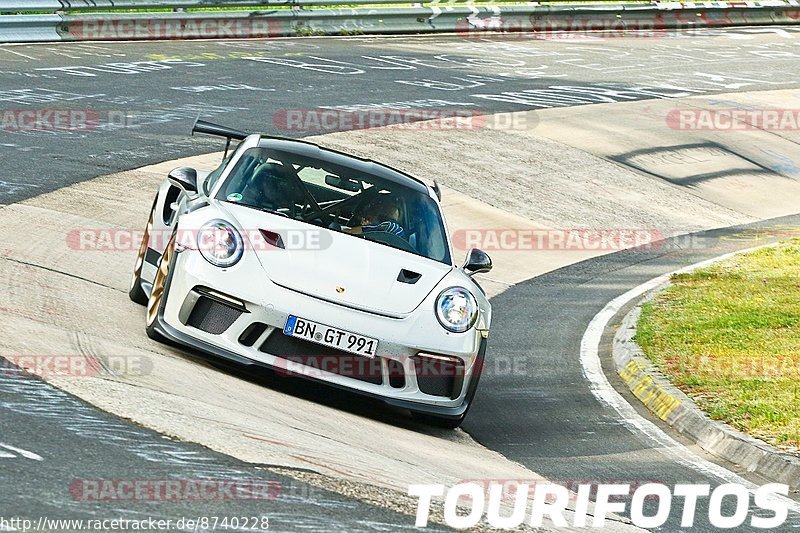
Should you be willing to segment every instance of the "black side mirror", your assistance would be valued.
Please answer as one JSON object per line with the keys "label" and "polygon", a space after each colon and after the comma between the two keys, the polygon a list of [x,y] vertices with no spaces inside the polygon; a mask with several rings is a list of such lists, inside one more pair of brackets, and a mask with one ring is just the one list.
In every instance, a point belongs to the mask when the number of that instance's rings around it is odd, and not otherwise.
{"label": "black side mirror", "polygon": [[486,252],[476,248],[471,248],[467,254],[467,257],[463,267],[467,274],[471,276],[476,274],[489,272],[492,268],[492,260]]}
{"label": "black side mirror", "polygon": [[198,194],[197,173],[195,169],[188,167],[179,167],[169,172],[168,177],[169,182],[178,187],[190,196]]}

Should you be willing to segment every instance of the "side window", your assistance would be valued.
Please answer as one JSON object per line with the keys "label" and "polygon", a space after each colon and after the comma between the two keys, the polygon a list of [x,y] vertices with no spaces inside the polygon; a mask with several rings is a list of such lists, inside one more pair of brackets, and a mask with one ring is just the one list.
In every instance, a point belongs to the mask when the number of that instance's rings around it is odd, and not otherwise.
{"label": "side window", "polygon": [[215,170],[208,174],[203,184],[203,192],[207,197],[220,177],[233,155],[232,152]]}

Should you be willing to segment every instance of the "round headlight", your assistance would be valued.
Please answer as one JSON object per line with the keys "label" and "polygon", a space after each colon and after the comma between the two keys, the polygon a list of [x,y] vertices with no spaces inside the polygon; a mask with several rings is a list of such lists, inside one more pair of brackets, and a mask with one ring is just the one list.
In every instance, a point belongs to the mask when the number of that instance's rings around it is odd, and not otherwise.
{"label": "round headlight", "polygon": [[241,259],[243,251],[242,237],[236,229],[228,223],[222,220],[212,220],[201,227],[197,237],[198,248],[205,259],[214,266],[225,268],[233,266]]}
{"label": "round headlight", "polygon": [[477,318],[478,310],[477,302],[473,296],[467,289],[459,287],[452,287],[441,292],[437,298],[435,307],[438,320],[444,328],[452,332],[460,333],[469,330],[475,323]]}

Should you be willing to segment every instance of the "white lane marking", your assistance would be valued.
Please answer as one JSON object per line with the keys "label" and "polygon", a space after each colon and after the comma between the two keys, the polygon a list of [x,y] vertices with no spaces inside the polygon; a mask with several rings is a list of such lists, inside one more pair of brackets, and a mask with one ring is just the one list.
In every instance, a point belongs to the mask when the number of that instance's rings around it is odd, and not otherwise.
{"label": "white lane marking", "polygon": [[784,29],[780,28],[746,28],[741,30],[742,32],[752,34],[773,34],[781,37],[787,39],[793,39],[793,35]]}
{"label": "white lane marking", "polygon": [[[21,456],[25,458],[39,461],[43,461],[43,458],[37,454],[29,451],[12,446],[4,443],[0,443],[0,447],[1,447],[16,453]],[[0,457],[16,457],[15,455],[0,451]]]}
{"label": "white lane marking", "polygon": [[[582,338],[580,350],[580,359],[584,375],[590,383],[592,393],[601,403],[610,407],[618,413],[620,420],[631,432],[642,434],[654,444],[654,448],[674,462],[729,483],[736,483],[746,487],[750,492],[754,492],[757,486],[738,475],[697,455],[684,445],[680,444],[654,424],[637,413],[635,409],[612,387],[602,369],[599,353],[600,340],[609,321],[629,302],[669,280],[673,274],[685,273],[737,255],[759,249],[766,246],[759,246],[723,255],[662,275],[632,289],[609,302],[590,322]],[[800,503],[783,496],[770,496],[787,505],[790,510],[800,514]]]}
{"label": "white lane marking", "polygon": [[1,48],[2,51],[15,55],[32,60],[38,60],[38,58],[37,58],[11,50],[7,48]]}

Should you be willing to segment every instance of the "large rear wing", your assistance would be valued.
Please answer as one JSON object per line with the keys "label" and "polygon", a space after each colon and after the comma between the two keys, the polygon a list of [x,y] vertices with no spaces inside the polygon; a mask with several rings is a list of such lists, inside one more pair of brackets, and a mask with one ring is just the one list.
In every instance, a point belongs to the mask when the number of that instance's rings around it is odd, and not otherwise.
{"label": "large rear wing", "polygon": [[226,138],[225,152],[223,158],[227,157],[227,155],[230,145],[232,139],[240,141],[244,140],[249,134],[245,132],[224,126],[205,121],[198,118],[195,122],[191,131],[192,135],[199,133],[213,135]]}

